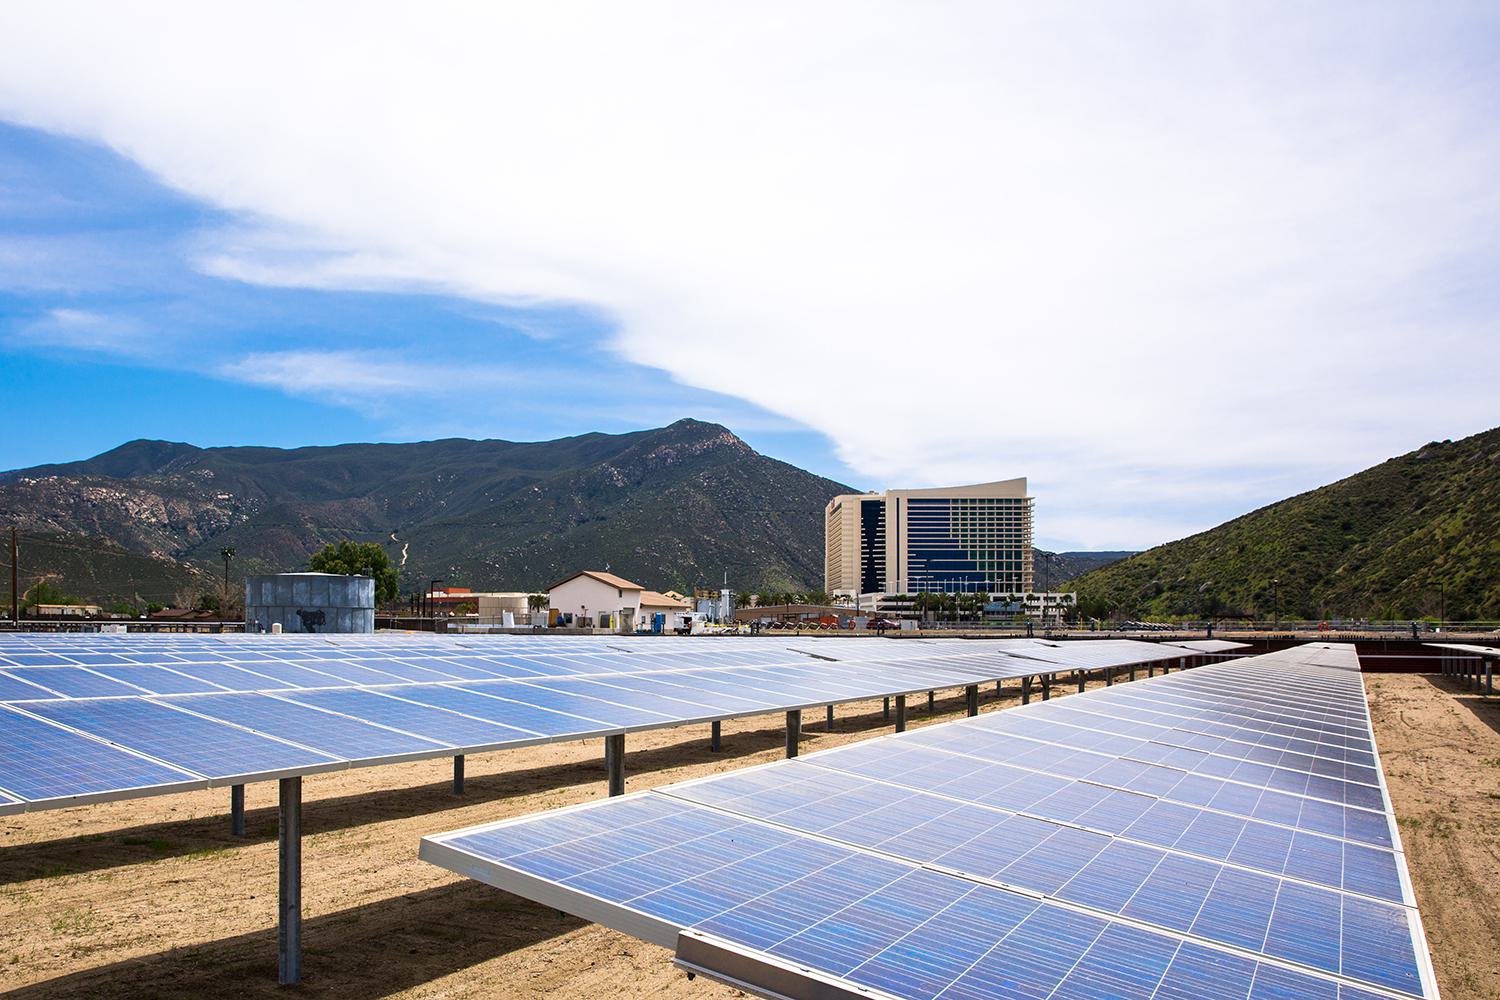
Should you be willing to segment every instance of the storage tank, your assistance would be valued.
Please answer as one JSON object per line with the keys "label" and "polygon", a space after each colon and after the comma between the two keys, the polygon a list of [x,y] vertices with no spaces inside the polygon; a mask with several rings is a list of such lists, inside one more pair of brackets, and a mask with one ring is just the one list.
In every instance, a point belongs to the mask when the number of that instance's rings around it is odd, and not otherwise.
{"label": "storage tank", "polygon": [[252,632],[269,632],[278,624],[285,633],[373,633],[374,627],[375,583],[373,577],[306,572],[250,576],[246,578],[246,630]]}

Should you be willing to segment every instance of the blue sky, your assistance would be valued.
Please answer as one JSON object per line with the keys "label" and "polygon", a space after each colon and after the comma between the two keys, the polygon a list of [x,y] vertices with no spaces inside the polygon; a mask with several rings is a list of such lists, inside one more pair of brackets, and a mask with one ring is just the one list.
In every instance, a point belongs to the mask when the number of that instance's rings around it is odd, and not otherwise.
{"label": "blue sky", "polygon": [[8,403],[16,414],[36,414],[35,432],[0,437],[0,469],[87,458],[132,438],[179,440],[203,446],[249,444],[289,447],[357,441],[406,441],[455,436],[540,440],[593,431],[619,432],[664,425],[685,415],[723,423],[766,453],[844,482],[856,479],[823,436],[733,397],[682,386],[658,369],[628,363],[606,348],[602,320],[575,308],[515,309],[430,294],[331,291],[256,285],[206,274],[194,262],[197,235],[226,221],[224,214],[178,195],[117,154],[94,144],[0,123],[0,245],[8,248],[0,272],[0,357]]}
{"label": "blue sky", "polygon": [[674,3],[404,7],[341,2],[244,8],[152,0],[150,11],[60,0],[0,7],[0,366],[15,412],[45,414],[45,431],[0,437],[0,467],[76,458],[136,437],[282,445],[466,435],[527,439],[658,426],[687,415],[724,423],[764,452],[860,487],[916,487],[1026,477],[1036,498],[1038,543],[1056,549],[1140,548],[1189,534],[1423,445],[1500,425],[1500,184],[1500,9],[1485,3],[1030,4]]}

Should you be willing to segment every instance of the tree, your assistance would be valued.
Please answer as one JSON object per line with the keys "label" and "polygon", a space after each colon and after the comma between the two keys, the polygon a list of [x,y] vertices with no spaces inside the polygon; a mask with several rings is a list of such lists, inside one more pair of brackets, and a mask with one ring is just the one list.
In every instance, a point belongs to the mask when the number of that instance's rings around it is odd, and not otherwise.
{"label": "tree", "polygon": [[39,605],[78,605],[82,603],[78,597],[66,593],[59,587],[48,580],[42,580],[35,584],[24,593],[22,601],[27,608]]}
{"label": "tree", "polygon": [[330,543],[309,558],[309,567],[311,571],[347,575],[366,575],[375,578],[375,596],[377,605],[392,601],[398,593],[398,573],[388,554],[379,544],[371,542],[355,542],[345,539],[335,545]]}

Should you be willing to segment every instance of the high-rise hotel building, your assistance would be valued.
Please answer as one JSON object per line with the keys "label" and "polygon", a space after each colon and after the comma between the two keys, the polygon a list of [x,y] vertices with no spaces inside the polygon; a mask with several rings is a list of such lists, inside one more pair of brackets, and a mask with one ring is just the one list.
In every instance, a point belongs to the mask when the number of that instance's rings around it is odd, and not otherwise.
{"label": "high-rise hotel building", "polygon": [[1017,594],[1033,590],[1032,520],[1033,498],[1028,496],[1025,478],[976,485],[836,496],[827,504],[825,526],[825,591],[831,594],[912,594],[923,592]]}

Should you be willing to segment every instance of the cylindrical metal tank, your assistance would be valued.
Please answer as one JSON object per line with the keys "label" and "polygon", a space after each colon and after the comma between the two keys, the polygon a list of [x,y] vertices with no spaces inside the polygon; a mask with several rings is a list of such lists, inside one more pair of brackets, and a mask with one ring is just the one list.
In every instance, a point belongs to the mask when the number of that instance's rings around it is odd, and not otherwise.
{"label": "cylindrical metal tank", "polygon": [[278,623],[284,633],[373,633],[374,627],[375,581],[372,577],[307,572],[251,576],[246,578],[246,630],[253,632],[270,632]]}

